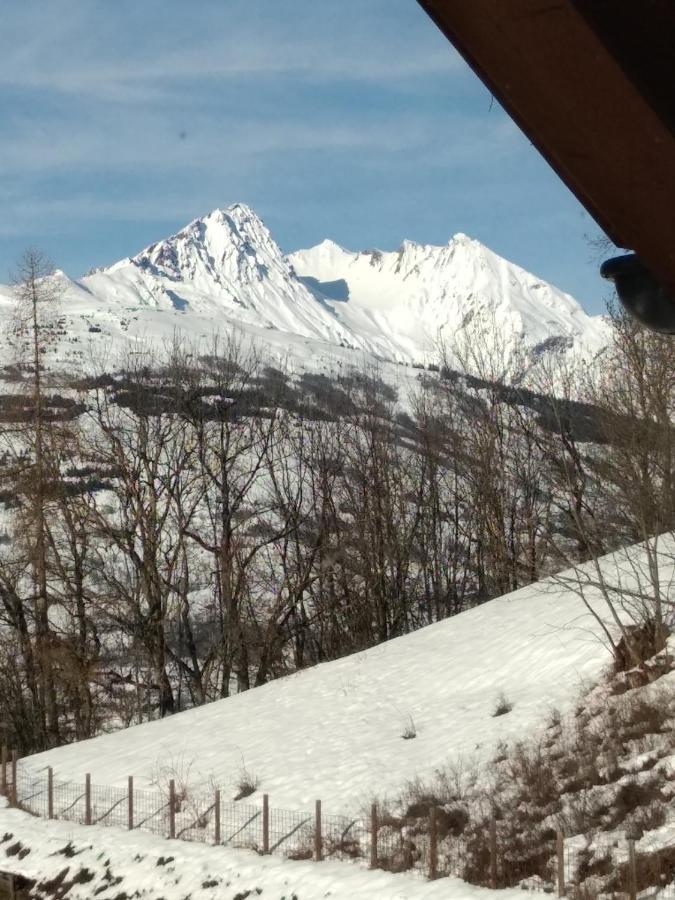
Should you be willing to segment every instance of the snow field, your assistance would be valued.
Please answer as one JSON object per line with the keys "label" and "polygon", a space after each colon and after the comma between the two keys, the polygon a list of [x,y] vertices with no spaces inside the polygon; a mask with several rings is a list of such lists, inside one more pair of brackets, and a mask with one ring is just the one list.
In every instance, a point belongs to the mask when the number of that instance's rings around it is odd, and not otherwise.
{"label": "snow field", "polygon": [[[173,774],[197,790],[216,785],[222,789],[224,802],[233,798],[244,770],[258,782],[257,791],[244,802],[259,805],[263,793],[270,794],[270,806],[294,810],[311,809],[316,798],[322,799],[326,814],[358,815],[366,810],[372,800],[398,797],[408,781],[430,779],[439,768],[488,760],[499,742],[528,739],[545,726],[553,708],[563,714],[573,707],[581,690],[599,678],[611,655],[600,639],[600,627],[574,590],[556,578],[540,582],[433,625],[352,656],[308,669],[210,705],[30,757],[21,764],[36,776],[52,765],[57,778],[81,782],[88,771],[95,783],[124,786],[128,775],[134,775],[138,789],[160,784]],[[502,694],[513,707],[507,715],[493,716]],[[626,554],[605,558],[606,571],[626,568],[618,563]],[[415,739],[402,738],[412,722]],[[594,603],[602,610],[602,602],[596,591]]]}

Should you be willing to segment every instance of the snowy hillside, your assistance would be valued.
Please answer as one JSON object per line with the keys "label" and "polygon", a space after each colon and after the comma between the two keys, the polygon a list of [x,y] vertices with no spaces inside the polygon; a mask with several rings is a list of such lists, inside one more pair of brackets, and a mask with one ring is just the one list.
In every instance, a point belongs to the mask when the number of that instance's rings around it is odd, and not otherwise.
{"label": "snowy hillside", "polygon": [[[57,877],[70,897],[79,897],[78,884],[98,884],[96,896],[123,884],[146,884],[150,898],[161,884],[163,897],[246,896],[292,890],[292,897],[440,897],[419,876],[430,870],[429,811],[433,804],[443,825],[439,873],[485,885],[488,879],[487,834],[495,828],[495,884],[552,892],[563,865],[567,885],[591,897],[649,888],[658,900],[672,900],[675,767],[672,641],[638,667],[610,675],[610,655],[599,639],[603,626],[612,627],[605,597],[625,598],[624,614],[648,589],[649,554],[640,545],[520,590],[399,639],[200,708],[20,760],[17,794],[19,803],[43,818],[0,807],[1,834],[10,870],[40,882],[31,896],[48,897]],[[325,852],[360,865],[296,863],[162,840],[167,834],[187,840],[219,844],[223,834],[212,815],[215,788],[217,809],[223,811],[227,843],[260,850],[265,827],[270,851],[305,861],[313,854],[313,799],[321,798]],[[370,854],[367,810],[372,800],[378,804],[377,868],[416,871],[408,877],[363,871]],[[675,543],[670,535],[659,540],[658,570],[670,615]],[[55,816],[81,823],[87,815],[96,828],[46,820],[47,767],[52,767]],[[443,896],[472,897],[477,889],[451,878],[443,880]],[[153,830],[159,837],[126,831],[128,799],[137,829]],[[627,837],[635,834],[636,871],[630,876]],[[92,804],[85,813],[85,772],[92,775]],[[270,794],[269,827],[260,808],[263,792]],[[178,802],[171,817],[167,814],[168,783]],[[134,774],[134,793],[128,793],[127,775]],[[247,783],[239,804],[234,793]],[[600,572],[606,593],[596,589]],[[588,606],[605,617],[601,625]]]}
{"label": "snowy hillside", "polygon": [[[244,693],[175,716],[29,757],[24,764],[34,774],[51,765],[59,779],[80,781],[87,771],[96,782],[123,786],[131,773],[140,789],[172,773],[194,786],[217,784],[233,797],[244,770],[259,786],[248,802],[259,802],[263,792],[269,793],[271,805],[305,810],[319,797],[331,813],[358,813],[373,797],[396,796],[408,780],[431,778],[438,768],[463,759],[465,763],[490,759],[499,741],[530,737],[546,722],[554,708],[564,713],[577,701],[581,688],[599,677],[611,656],[599,638],[600,628],[575,591],[557,579],[539,582],[461,614],[353,656],[305,670]],[[603,567],[610,579],[634,580],[642,557],[633,551],[604,558]],[[507,715],[493,716],[502,695],[513,708]],[[664,583],[672,578],[672,559],[664,561]],[[602,607],[599,592],[588,594]],[[412,730],[414,739],[402,738]]]}
{"label": "snowy hillside", "polygon": [[[492,253],[478,242],[457,234],[446,247],[431,247],[405,242],[397,253],[350,253],[329,242],[286,258],[259,217],[243,203],[223,209],[218,209],[135,255],[74,281],[60,272],[60,336],[48,353],[52,367],[86,370],[114,357],[138,339],[162,344],[178,335],[192,343],[206,345],[217,332],[237,331],[267,346],[278,359],[288,355],[296,367],[324,368],[327,358],[359,362],[366,357],[411,364],[437,362],[439,339],[447,343],[451,356],[456,344],[498,332],[501,348],[508,358],[516,348],[525,348],[534,360],[549,352],[577,357],[596,354],[606,342],[606,327],[601,317],[589,317],[573,299]],[[12,290],[0,285],[0,318],[5,320],[3,340],[7,348]]]}

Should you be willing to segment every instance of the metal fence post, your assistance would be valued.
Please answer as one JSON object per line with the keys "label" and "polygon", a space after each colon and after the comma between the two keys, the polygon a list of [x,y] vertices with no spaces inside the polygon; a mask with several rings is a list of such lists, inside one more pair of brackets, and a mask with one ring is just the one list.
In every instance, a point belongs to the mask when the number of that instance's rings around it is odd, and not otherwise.
{"label": "metal fence post", "polygon": [[128,829],[133,831],[134,825],[134,780],[133,776],[128,776]]}
{"label": "metal fence post", "polygon": [[636,900],[637,896],[637,872],[635,848],[635,840],[631,838],[628,841],[629,887],[629,894],[630,900]]}
{"label": "metal fence post", "polygon": [[563,833],[559,830],[557,833],[556,845],[557,865],[557,880],[558,898],[566,897],[565,871],[564,860],[564,838]]}
{"label": "metal fence post", "polygon": [[88,772],[85,776],[85,825],[92,825],[91,785],[91,776]]}
{"label": "metal fence post", "polygon": [[269,795],[265,793],[263,796],[262,819],[262,848],[264,854],[268,854],[270,846],[269,833]]}
{"label": "metal fence post", "polygon": [[52,767],[48,767],[47,773],[48,791],[48,819],[54,819],[54,795],[53,772]]}
{"label": "metal fence post", "polygon": [[494,815],[490,819],[489,841],[490,859],[490,887],[495,890],[497,886],[497,836],[496,819]]}
{"label": "metal fence post", "polygon": [[219,846],[221,842],[221,798],[220,789],[215,789],[214,808],[214,843]]}
{"label": "metal fence post", "polygon": [[8,752],[8,748],[6,744],[3,744],[1,751],[0,783],[0,793],[5,796],[7,795],[7,774]]}
{"label": "metal fence post", "polygon": [[11,752],[11,778],[12,782],[10,800],[10,805],[17,806],[18,802],[17,770],[18,766],[18,751],[14,748]]}
{"label": "metal fence post", "polygon": [[429,817],[429,880],[435,880],[438,876],[438,839],[437,816],[437,809],[435,805],[431,807]]}
{"label": "metal fence post", "polygon": [[172,778],[169,783],[169,836],[171,839],[175,838],[176,797],[175,796],[175,782]]}
{"label": "metal fence post", "polygon": [[378,821],[378,808],[376,803],[373,803],[371,807],[371,834],[370,857],[370,868],[374,869],[378,868],[378,830],[379,826]]}
{"label": "metal fence post", "polygon": [[322,826],[321,800],[316,800],[315,807],[315,840],[314,855],[317,862],[322,861],[323,857]]}

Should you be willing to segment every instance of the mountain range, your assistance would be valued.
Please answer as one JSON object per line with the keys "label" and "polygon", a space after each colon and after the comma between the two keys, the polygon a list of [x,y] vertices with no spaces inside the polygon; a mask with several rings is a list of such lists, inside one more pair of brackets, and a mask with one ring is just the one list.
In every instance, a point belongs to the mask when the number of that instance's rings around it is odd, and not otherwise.
{"label": "mountain range", "polygon": [[[234,328],[280,354],[311,367],[311,359],[372,357],[383,361],[417,365],[438,362],[440,347],[453,365],[468,367],[466,357],[478,346],[496,346],[506,359],[522,353],[532,362],[550,354],[574,359],[598,354],[609,339],[605,318],[590,315],[571,297],[462,234],[456,234],[444,247],[405,241],[397,251],[367,250],[353,253],[326,239],[316,246],[285,256],[258,215],[244,204],[236,204],[194,220],[173,235],[128,258],[74,280],[61,272],[61,336],[53,358],[61,365],[87,365],[88,358],[100,359],[103,344],[108,353],[136,338],[162,342],[179,333],[196,344]],[[11,288],[0,288],[0,315],[11,307]]]}

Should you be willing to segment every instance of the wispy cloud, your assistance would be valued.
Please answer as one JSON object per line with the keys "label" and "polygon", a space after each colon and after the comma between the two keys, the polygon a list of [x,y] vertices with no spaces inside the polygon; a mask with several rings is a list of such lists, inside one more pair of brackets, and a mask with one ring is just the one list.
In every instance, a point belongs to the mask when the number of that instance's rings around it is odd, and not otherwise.
{"label": "wispy cloud", "polygon": [[450,121],[435,121],[413,112],[405,112],[366,122],[358,115],[340,123],[316,116],[312,122],[286,116],[270,122],[252,118],[243,112],[230,122],[218,120],[206,113],[190,117],[189,131],[183,131],[180,117],[168,120],[158,112],[144,112],[118,121],[101,116],[101,121],[82,123],[31,122],[9,129],[0,128],[0,171],[3,175],[56,172],[76,169],[79,173],[139,171],[146,167],[155,167],[173,174],[176,170],[233,169],[240,172],[256,167],[260,157],[291,153],[313,154],[330,151],[335,154],[366,152],[374,154],[384,166],[406,151],[419,153],[419,163],[431,164],[435,157],[441,165],[488,162],[513,147],[517,134],[514,127],[500,120],[489,122],[456,116]]}
{"label": "wispy cloud", "polygon": [[[420,108],[418,78],[426,84],[431,73],[449,74],[458,65],[454,54],[421,14],[415,20],[422,37],[400,28],[400,11],[409,5],[401,0],[344,0],[340,13],[307,0],[287,0],[280,16],[278,3],[267,0],[204,0],[187,14],[184,5],[174,1],[104,4],[79,0],[57,0],[49,4],[28,0],[9,9],[0,37],[0,179],[36,176],[78,171],[85,178],[96,172],[120,173],[150,166],[173,177],[175,172],[219,167],[246,173],[264,156],[293,153],[381,153],[384,157],[434,145],[433,115]],[[390,91],[401,91],[405,99],[397,103],[385,102]]]}
{"label": "wispy cloud", "polygon": [[532,246],[543,244],[547,220],[559,235],[588,229],[588,222],[576,222],[577,210],[566,207],[567,232],[546,208],[563,189],[413,0],[200,0],[2,0],[0,50],[0,274],[23,244],[41,242],[61,267],[75,272],[128,253],[215,206],[242,199],[269,217],[273,233],[288,250],[331,235],[349,246],[390,245],[404,237],[442,242],[455,230],[472,231],[488,242],[504,233],[506,249],[513,236],[531,233]]}
{"label": "wispy cloud", "polygon": [[422,43],[396,28],[401,1],[389,3],[346,0],[338,17],[315,12],[312,3],[288,0],[280,17],[278,4],[258,0],[259,14],[254,16],[243,2],[203,2],[183,23],[176,3],[158,5],[148,1],[131,10],[127,3],[56,2],[47,6],[28,1],[25,8],[7,16],[0,41],[0,84],[63,93],[121,103],[145,103],[170,96],[175,85],[186,80],[228,81],[257,77],[293,76],[349,82],[407,79],[458,70],[459,59],[451,48],[428,27]]}

